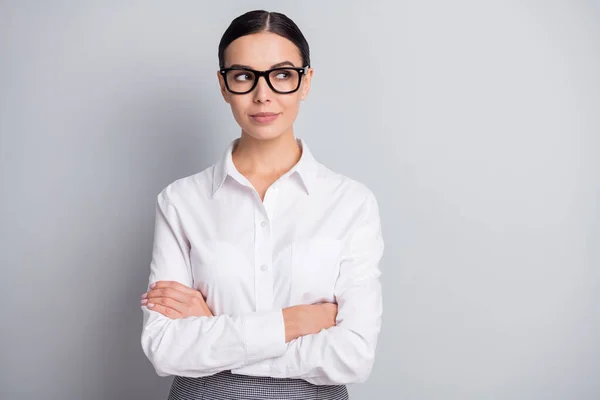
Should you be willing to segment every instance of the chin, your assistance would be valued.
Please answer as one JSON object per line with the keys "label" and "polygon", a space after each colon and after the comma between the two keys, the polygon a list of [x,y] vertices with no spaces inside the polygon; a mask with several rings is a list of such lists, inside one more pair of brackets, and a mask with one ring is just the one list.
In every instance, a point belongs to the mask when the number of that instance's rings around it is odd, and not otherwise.
{"label": "chin", "polygon": [[245,131],[248,135],[257,140],[271,140],[277,138],[283,134],[283,130],[272,127],[251,127]]}

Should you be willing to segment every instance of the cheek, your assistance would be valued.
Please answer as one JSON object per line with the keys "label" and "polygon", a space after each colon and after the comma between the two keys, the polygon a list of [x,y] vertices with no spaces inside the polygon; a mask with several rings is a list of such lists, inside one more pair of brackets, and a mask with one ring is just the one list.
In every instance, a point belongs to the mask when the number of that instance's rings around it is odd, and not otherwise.
{"label": "cheek", "polygon": [[244,116],[245,112],[249,107],[251,102],[247,98],[247,96],[239,96],[231,95],[229,103],[233,114],[238,122],[240,118]]}
{"label": "cheek", "polygon": [[298,114],[300,103],[299,97],[297,96],[286,98],[287,99],[282,99],[281,103],[283,111],[286,116],[286,119],[294,120]]}

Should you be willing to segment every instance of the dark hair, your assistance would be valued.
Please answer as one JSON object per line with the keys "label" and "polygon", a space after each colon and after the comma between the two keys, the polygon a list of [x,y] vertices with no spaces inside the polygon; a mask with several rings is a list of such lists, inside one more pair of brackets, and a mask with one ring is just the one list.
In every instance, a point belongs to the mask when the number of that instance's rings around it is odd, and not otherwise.
{"label": "dark hair", "polygon": [[281,36],[289,40],[295,44],[299,50],[302,58],[302,66],[310,66],[310,61],[309,46],[304,36],[296,24],[284,14],[276,12],[270,12],[262,10],[253,10],[239,16],[234,19],[224,33],[219,44],[218,51],[219,67],[224,69],[224,52],[228,45],[236,39],[240,37],[260,32],[270,32]]}

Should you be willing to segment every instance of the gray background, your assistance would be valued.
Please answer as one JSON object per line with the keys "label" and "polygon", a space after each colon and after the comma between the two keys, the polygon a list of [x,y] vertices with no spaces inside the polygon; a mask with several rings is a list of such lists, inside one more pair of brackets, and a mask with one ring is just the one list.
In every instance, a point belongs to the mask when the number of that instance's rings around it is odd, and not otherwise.
{"label": "gray background", "polygon": [[366,183],[379,199],[387,248],[383,261],[385,319],[375,366],[369,382],[349,387],[353,399],[600,399],[600,161],[600,3],[573,1],[424,2],[392,1],[177,1],[61,1],[0,1],[0,310],[0,399],[164,399],[172,378],[158,378],[140,348],[141,316],[138,299],[148,280],[155,196],[167,183],[210,166],[240,131],[216,85],[217,43],[232,18],[254,7],[285,12],[298,23],[311,45],[315,73],[312,90],[296,123],[296,135],[306,139],[317,158],[333,169]]}

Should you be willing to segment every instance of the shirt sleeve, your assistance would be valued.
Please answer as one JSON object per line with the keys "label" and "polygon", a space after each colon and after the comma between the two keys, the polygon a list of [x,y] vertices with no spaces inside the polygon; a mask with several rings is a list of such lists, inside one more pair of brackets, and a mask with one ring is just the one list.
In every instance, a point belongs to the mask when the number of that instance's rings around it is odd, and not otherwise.
{"label": "shirt sleeve", "polygon": [[375,351],[382,322],[382,290],[380,279],[381,272],[378,265],[383,254],[384,244],[382,236],[377,202],[372,192],[364,203],[361,220],[349,239],[340,264],[340,273],[334,289],[338,310],[336,326],[322,330],[316,334],[302,336],[287,343],[287,349],[282,356],[264,360],[232,371],[234,373],[257,376],[269,376],[279,378],[300,378],[317,385],[327,385],[357,383],[366,381],[370,375],[374,362]]}
{"label": "shirt sleeve", "polygon": [[[250,313],[238,316],[221,315],[212,317],[192,317],[172,319],[142,305],[143,321],[141,337],[141,344],[143,351],[159,376],[177,375],[191,377],[206,376],[284,354],[286,348],[284,323],[282,310],[278,310]],[[157,198],[154,239],[150,271],[149,284],[161,280],[177,281],[190,287],[194,287],[189,256],[190,245],[180,224],[177,209],[165,199],[164,191]]]}

